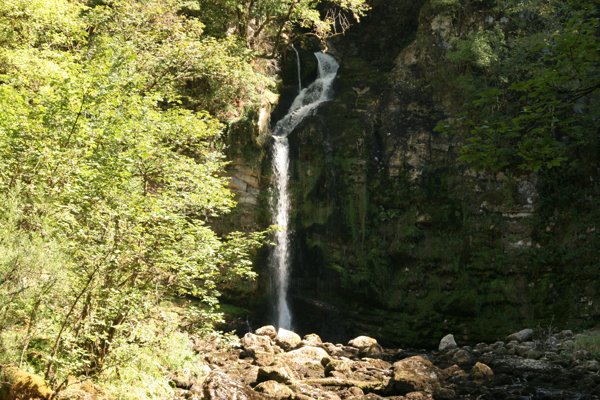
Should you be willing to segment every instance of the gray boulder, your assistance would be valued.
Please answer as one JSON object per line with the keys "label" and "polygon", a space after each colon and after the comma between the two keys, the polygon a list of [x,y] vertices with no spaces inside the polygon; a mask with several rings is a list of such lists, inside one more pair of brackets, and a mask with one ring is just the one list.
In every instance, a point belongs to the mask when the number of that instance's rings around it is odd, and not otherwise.
{"label": "gray boulder", "polygon": [[511,334],[511,335],[507,336],[507,341],[515,340],[519,342],[523,342],[531,340],[533,338],[534,332],[532,329],[527,328],[517,332]]}
{"label": "gray boulder", "polygon": [[448,334],[442,338],[439,344],[438,349],[440,351],[446,351],[457,348],[457,344],[453,335],[452,334]]}
{"label": "gray boulder", "polygon": [[287,351],[294,349],[300,345],[302,340],[300,336],[294,332],[281,328],[278,329],[277,335],[275,339],[276,343],[283,349]]}
{"label": "gray boulder", "polygon": [[203,385],[203,395],[205,400],[229,400],[233,399],[240,400],[258,400],[263,398],[263,397],[232,376],[221,371],[215,370],[209,374]]}

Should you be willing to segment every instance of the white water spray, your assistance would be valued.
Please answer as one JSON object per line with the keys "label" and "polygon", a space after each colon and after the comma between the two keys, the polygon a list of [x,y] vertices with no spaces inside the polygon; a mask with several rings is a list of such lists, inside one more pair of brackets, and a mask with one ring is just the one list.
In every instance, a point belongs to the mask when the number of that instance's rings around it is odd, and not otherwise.
{"label": "white water spray", "polygon": [[280,227],[276,234],[276,246],[272,254],[270,263],[275,280],[276,291],[277,327],[291,330],[292,324],[292,319],[287,296],[289,284],[290,255],[289,218],[290,204],[289,187],[289,148],[288,135],[307,117],[314,114],[320,104],[329,100],[331,95],[332,87],[339,65],[332,56],[320,52],[315,54],[318,61],[318,76],[315,82],[300,91],[286,115],[276,123],[272,133],[274,138],[273,151],[273,174],[275,179],[277,199],[273,213],[273,223]]}

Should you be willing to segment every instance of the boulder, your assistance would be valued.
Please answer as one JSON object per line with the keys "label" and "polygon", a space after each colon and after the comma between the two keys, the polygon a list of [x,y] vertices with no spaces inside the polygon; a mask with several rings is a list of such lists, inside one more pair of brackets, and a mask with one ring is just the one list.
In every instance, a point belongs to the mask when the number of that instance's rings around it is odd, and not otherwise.
{"label": "boulder", "polygon": [[0,372],[0,398],[8,400],[18,400],[22,399],[33,400],[46,400],[51,398],[53,392],[42,377],[38,375],[26,372],[14,367],[5,367]]}
{"label": "boulder", "polygon": [[457,344],[456,343],[453,335],[452,334],[448,334],[442,338],[439,344],[438,349],[440,351],[446,351],[457,348]]}
{"label": "boulder", "polygon": [[295,395],[294,400],[341,400],[337,394],[333,393],[322,388],[313,386],[299,382],[297,382],[291,386],[291,387]]}
{"label": "boulder", "polygon": [[378,343],[376,339],[366,336],[360,336],[353,339],[348,342],[348,345],[359,349],[363,349],[371,347],[371,346],[378,345]]}
{"label": "boulder", "polygon": [[331,355],[335,357],[342,357],[351,358],[358,357],[360,350],[357,348],[350,346],[344,346],[340,344],[335,345],[331,343],[326,342],[319,346],[323,348]]}
{"label": "boulder", "polygon": [[[258,366],[264,366],[271,365],[274,361],[274,356],[276,352],[276,346],[274,346],[269,337],[250,333],[246,333],[239,342],[242,348],[241,357],[249,357],[253,358],[253,363]],[[278,347],[277,350],[281,351]]]}
{"label": "boulder", "polygon": [[260,383],[268,381],[275,381],[284,384],[288,384],[292,382],[292,377],[290,373],[286,368],[279,366],[274,366],[270,367],[265,367],[259,368],[256,382]]}
{"label": "boulder", "polygon": [[532,329],[527,328],[517,332],[510,334],[507,338],[508,341],[515,340],[521,342],[529,341],[533,338],[534,332]]}
{"label": "boulder", "polygon": [[326,364],[323,360],[330,357],[326,351],[318,347],[306,346],[289,352],[281,354],[278,358],[282,363],[286,365],[295,372],[298,377],[305,378],[324,377],[324,364]]}
{"label": "boulder", "polygon": [[384,349],[378,344],[376,343],[372,345],[364,348],[359,349],[359,356],[361,357],[376,358],[381,357],[384,353]]}
{"label": "boulder", "polygon": [[269,353],[274,353],[273,345],[269,337],[250,333],[247,333],[241,338],[240,343],[244,351],[248,354],[253,355],[253,353],[257,351],[261,351]]}
{"label": "boulder", "polygon": [[294,332],[281,328],[280,328],[277,333],[275,340],[278,345],[282,348],[287,351],[294,349],[300,345],[302,340],[300,336]]}
{"label": "boulder", "polygon": [[293,391],[288,387],[280,383],[273,380],[269,380],[261,383],[254,388],[254,390],[265,395],[270,399],[276,400],[280,400],[293,399],[294,395]]}
{"label": "boulder", "polygon": [[441,386],[440,378],[441,374],[440,370],[436,367],[427,359],[422,356],[413,356],[397,362],[393,364],[393,375],[390,384],[390,389],[395,393],[403,395],[412,392],[424,392],[432,394],[440,390]]}
{"label": "boulder", "polygon": [[354,386],[347,389],[345,395],[346,393],[346,397],[351,398],[357,398],[364,399],[365,394],[363,390],[357,387]]}
{"label": "boulder", "polygon": [[464,349],[460,349],[454,353],[452,357],[453,362],[454,362],[460,365],[468,364],[472,362],[472,356],[470,352]]}
{"label": "boulder", "polygon": [[451,366],[446,368],[441,371],[442,374],[441,377],[444,380],[460,380],[466,378],[467,375],[465,371],[457,365],[455,364]]}
{"label": "boulder", "polygon": [[233,399],[240,400],[258,400],[263,398],[263,397],[234,377],[218,370],[213,370],[206,379],[203,385],[203,399],[208,400],[229,400]]}
{"label": "boulder", "polygon": [[355,364],[352,360],[346,358],[336,359],[332,359],[326,358],[322,360],[325,368],[325,372],[326,376],[333,376],[332,373],[336,372],[345,376],[349,375],[352,371]]}
{"label": "boulder", "polygon": [[319,335],[315,334],[308,334],[303,337],[302,344],[306,346],[319,346],[323,344],[323,343]]}
{"label": "boulder", "polygon": [[264,366],[268,366],[273,364],[275,359],[275,355],[272,353],[257,350],[256,352],[255,350],[252,356],[254,360],[253,363],[258,366],[262,367]]}
{"label": "boulder", "polygon": [[269,338],[274,340],[275,339],[277,335],[277,331],[275,327],[271,325],[267,325],[260,328],[255,331],[256,336],[257,335],[264,336],[270,337]]}
{"label": "boulder", "polygon": [[470,375],[471,378],[476,381],[485,381],[493,379],[494,374],[491,368],[485,364],[478,361],[471,370]]}
{"label": "boulder", "polygon": [[545,354],[542,352],[534,349],[530,349],[525,355],[526,358],[531,359],[540,359]]}

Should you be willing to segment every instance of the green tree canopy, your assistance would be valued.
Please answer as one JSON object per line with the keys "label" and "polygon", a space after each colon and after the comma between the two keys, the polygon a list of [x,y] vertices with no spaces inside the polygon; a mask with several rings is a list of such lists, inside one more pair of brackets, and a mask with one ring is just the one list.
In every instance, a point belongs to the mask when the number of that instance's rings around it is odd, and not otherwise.
{"label": "green tree canopy", "polygon": [[323,41],[332,36],[343,33],[354,21],[358,21],[367,11],[369,7],[364,0],[235,0],[197,0],[199,15],[207,15],[205,22],[210,33],[216,36],[234,34],[246,41],[250,48],[263,54],[275,55],[281,45],[293,40],[298,33],[313,35]]}
{"label": "green tree canopy", "polygon": [[[197,300],[197,307],[188,307],[180,318],[190,331],[211,330],[220,316],[216,312],[220,287],[237,277],[254,278],[249,257],[265,235],[235,233],[223,238],[212,230],[211,223],[236,205],[223,170],[226,163],[219,138],[224,128],[222,121],[237,117],[270,82],[252,69],[248,51],[234,39],[205,37],[202,23],[179,12],[179,3],[173,0],[81,2],[77,0],[35,1],[10,0],[0,4],[0,235],[0,363],[17,363],[42,373],[59,389],[70,375],[100,376],[116,362],[114,353],[141,340],[139,334],[149,327],[145,321],[157,314],[157,307],[165,298],[191,296]],[[203,88],[186,93],[187,85],[201,79]]]}
{"label": "green tree canopy", "polygon": [[537,171],[550,169],[571,161],[594,157],[597,152],[600,122],[600,44],[597,37],[600,18],[595,1],[528,1],[504,1],[496,7],[497,21],[491,29],[474,33],[467,39],[458,40],[447,57],[461,73],[456,81],[463,93],[471,93],[462,112],[449,123],[444,123],[438,128],[467,136],[467,141],[462,154],[463,161],[476,168],[491,171]]}

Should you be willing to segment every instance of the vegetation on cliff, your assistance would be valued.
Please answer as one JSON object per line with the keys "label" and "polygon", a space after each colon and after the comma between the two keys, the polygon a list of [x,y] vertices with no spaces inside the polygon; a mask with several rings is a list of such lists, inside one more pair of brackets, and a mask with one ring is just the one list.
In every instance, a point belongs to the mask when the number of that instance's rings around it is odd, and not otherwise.
{"label": "vegetation on cliff", "polygon": [[483,27],[466,35],[455,39],[447,56],[456,75],[455,89],[466,95],[464,104],[458,104],[452,123],[446,128],[467,136],[467,142],[462,153],[462,160],[472,167],[493,172],[521,172],[546,170],[562,166],[592,162],[597,159],[600,95],[600,45],[597,39],[600,16],[595,1],[533,1],[529,2],[507,1],[487,10],[490,16]]}

